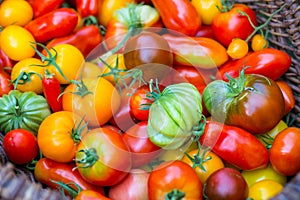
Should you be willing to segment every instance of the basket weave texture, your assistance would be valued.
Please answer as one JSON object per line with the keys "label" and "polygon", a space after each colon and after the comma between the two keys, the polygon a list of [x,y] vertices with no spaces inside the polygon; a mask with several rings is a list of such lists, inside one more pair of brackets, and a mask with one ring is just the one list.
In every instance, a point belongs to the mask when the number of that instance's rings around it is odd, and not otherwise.
{"label": "basket weave texture", "polygon": [[[240,3],[245,4],[252,8],[257,13],[257,19],[259,24],[263,24],[269,16],[285,4],[284,8],[272,18],[267,28],[269,34],[268,39],[270,46],[288,53],[292,58],[292,65],[282,78],[284,80],[290,85],[293,91],[296,103],[294,108],[289,115],[289,119],[292,119],[289,125],[292,126],[300,127],[300,0],[287,0],[283,1],[279,0],[236,0],[235,3]],[[3,136],[0,132],[0,197],[5,200],[12,199],[38,199],[42,200],[61,199],[66,199],[57,191],[45,188],[40,184],[35,181],[33,175],[25,169],[14,166],[7,161],[1,142]],[[271,199],[275,200],[290,200],[299,199],[300,193],[300,172],[296,176],[291,179],[280,194]]]}

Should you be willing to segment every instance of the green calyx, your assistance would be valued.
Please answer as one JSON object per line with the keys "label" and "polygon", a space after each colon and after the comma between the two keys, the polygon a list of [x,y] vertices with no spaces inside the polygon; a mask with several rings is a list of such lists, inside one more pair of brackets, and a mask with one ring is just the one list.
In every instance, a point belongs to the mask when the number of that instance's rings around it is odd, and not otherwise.
{"label": "green calyx", "polygon": [[226,73],[226,77],[227,77],[229,81],[228,80],[228,85],[231,91],[232,97],[235,97],[241,94],[245,87],[245,68],[243,68],[240,73],[239,76],[240,77],[234,78],[227,74]]}
{"label": "green calyx", "polygon": [[166,194],[165,199],[168,200],[181,200],[185,197],[185,193],[176,189],[173,189],[172,191]]}
{"label": "green calyx", "polygon": [[[99,158],[99,157],[95,148],[92,148],[88,149],[83,149],[79,150],[76,154],[76,160],[75,158],[77,165],[78,163],[77,168],[87,168],[91,167],[96,163]],[[82,158],[79,158],[80,157]]]}
{"label": "green calyx", "polygon": [[88,123],[83,124],[84,120],[83,117],[75,128],[75,124],[74,127],[72,129],[71,137],[76,144],[79,144],[82,138],[82,134],[83,130],[87,127]]}

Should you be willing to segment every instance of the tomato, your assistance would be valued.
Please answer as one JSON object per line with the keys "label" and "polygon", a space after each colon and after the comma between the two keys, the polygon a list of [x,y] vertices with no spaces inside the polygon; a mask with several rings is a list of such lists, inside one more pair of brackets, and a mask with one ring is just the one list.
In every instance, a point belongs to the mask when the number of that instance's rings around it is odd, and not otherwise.
{"label": "tomato", "polygon": [[17,89],[22,92],[28,91],[32,91],[38,94],[42,94],[43,92],[42,77],[43,77],[45,73],[45,69],[42,67],[43,63],[40,59],[34,58],[26,58],[17,62],[13,67],[11,73],[11,79],[15,89]]}
{"label": "tomato", "polygon": [[182,158],[183,163],[184,162],[185,162],[195,169],[196,172],[199,177],[202,184],[204,184],[209,176],[214,172],[224,167],[224,164],[221,158],[217,155],[211,151],[207,151],[202,149],[199,152],[198,148],[190,151]]}
{"label": "tomato", "polygon": [[174,64],[181,65],[185,65],[202,68],[203,69],[213,69],[224,64],[228,60],[228,56],[224,47],[220,43],[213,39],[204,37],[188,37],[180,35],[175,36],[170,34],[163,34],[163,38],[167,40],[173,53],[174,60]]}
{"label": "tomato", "polygon": [[160,80],[164,78],[171,70],[173,62],[173,56],[169,45],[167,41],[161,36],[153,32],[148,31],[144,31],[130,38],[125,45],[124,50],[124,62],[127,69],[137,68],[141,70],[143,74],[143,78],[146,82],[152,79],[156,79]]}
{"label": "tomato", "polygon": [[111,83],[102,77],[96,78],[82,78],[81,80],[68,85],[65,89],[62,97],[63,109],[64,110],[73,112],[83,118],[87,121],[89,127],[97,127],[102,125],[109,121],[112,116],[118,110],[121,101],[120,96],[118,92]]}
{"label": "tomato", "polygon": [[244,40],[238,38],[234,38],[228,46],[227,51],[228,55],[233,59],[239,59],[247,55],[249,49],[248,48],[248,43]]}
{"label": "tomato", "polygon": [[76,162],[77,168],[82,177],[89,182],[95,185],[104,186],[111,186],[120,183],[128,174],[131,168],[131,157],[127,146],[118,132],[114,127],[114,129],[108,126],[103,127],[90,130],[82,139],[78,146],[78,149],[76,153]]}
{"label": "tomato", "polygon": [[291,57],[286,52],[272,48],[266,48],[256,52],[252,52],[240,59],[232,61],[227,62],[219,68],[219,73],[216,79],[220,78],[228,82],[227,74],[233,77],[238,77],[241,70],[245,67],[245,74],[260,74],[272,79],[275,80],[279,79],[289,68],[291,64]]}
{"label": "tomato", "polygon": [[[48,61],[48,65],[50,65],[46,68],[49,70],[49,73],[54,73],[55,78],[59,81],[60,84],[66,84],[70,83],[71,80],[73,80],[77,79],[80,75],[79,71],[84,62],[85,62],[84,57],[80,50],[76,47],[72,45],[68,44],[58,44],[54,46],[47,52],[47,56],[46,61]],[[42,58],[43,60],[43,55]]]}
{"label": "tomato", "polygon": [[78,20],[78,16],[74,9],[68,8],[57,8],[43,15],[32,20],[24,26],[33,36],[37,42],[44,43],[54,38],[59,37],[65,36],[69,34],[76,28]]}
{"label": "tomato", "polygon": [[93,190],[83,190],[73,199],[76,200],[110,200],[112,199],[108,198],[102,194]]}
{"label": "tomato", "polygon": [[201,19],[196,9],[189,0],[167,0],[163,1],[159,0],[152,0],[153,5],[157,9],[166,28],[170,30],[176,31],[188,36],[194,36],[201,27],[202,24]]}
{"label": "tomato", "polygon": [[286,81],[282,80],[277,80],[276,82],[280,89],[282,93],[284,98],[285,110],[284,115],[287,115],[295,106],[295,99],[292,88],[290,86]]}
{"label": "tomato", "polygon": [[198,130],[201,129],[202,123],[202,107],[201,96],[199,92],[195,86],[189,83],[180,83],[167,86],[162,92],[155,95],[154,97],[156,97],[154,101],[150,106],[148,122],[147,128],[147,132],[150,139],[154,144],[163,148],[164,149],[176,149],[192,140],[195,135],[199,134]]}
{"label": "tomato", "polygon": [[245,199],[248,197],[248,193],[249,189],[247,184],[240,172],[238,170],[231,168],[226,167],[220,169],[216,171],[212,174],[210,175],[205,184],[204,190],[204,194],[211,200],[228,199]]}
{"label": "tomato", "polygon": [[112,17],[115,11],[126,6],[126,3],[133,3],[136,1],[132,0],[103,0],[100,6],[100,9],[98,13],[98,20],[100,24],[106,27],[109,21]]}
{"label": "tomato", "polygon": [[287,180],[287,176],[279,174],[273,169],[272,165],[269,164],[268,167],[254,170],[246,171],[242,171],[241,173],[248,185],[250,187],[256,183],[263,180],[272,180],[277,182],[284,186],[286,184]]}
{"label": "tomato", "polygon": [[39,147],[35,135],[29,131],[24,129],[14,129],[6,133],[6,134],[3,139],[3,148],[4,150],[6,155],[10,161],[16,164],[26,164],[30,163],[33,159],[37,157],[39,153]]}
{"label": "tomato", "polygon": [[36,135],[39,127],[42,122],[45,118],[51,114],[51,111],[48,104],[46,99],[41,95],[39,95],[31,91],[23,93],[17,90],[11,90],[7,95],[3,95],[0,99],[0,115],[2,116],[0,119],[0,131],[6,133],[11,130],[19,128],[25,129],[30,131]]}
{"label": "tomato", "polygon": [[30,0],[29,2],[31,5],[33,10],[34,18],[36,18],[54,10],[58,8],[62,5],[63,1],[64,0]]}
{"label": "tomato", "polygon": [[210,38],[215,40],[215,37],[211,26],[209,25],[203,25],[200,30],[196,33],[195,37],[203,37]]}
{"label": "tomato", "polygon": [[300,170],[300,161],[299,163],[300,155],[300,151],[299,153],[300,145],[300,129],[295,127],[288,127],[282,131],[275,137],[274,141],[270,150],[270,161],[275,171],[279,173],[287,176],[291,176],[297,174]]}
{"label": "tomato", "polygon": [[[240,14],[240,12],[243,12],[248,15],[251,20],[252,24],[256,26],[257,24],[256,15],[254,11],[249,7],[245,4],[233,4],[233,6],[228,8],[228,7],[223,10],[223,11],[215,15],[215,16],[212,22],[212,27],[215,34],[217,40],[225,46],[228,47],[228,46],[234,38],[239,38],[243,40],[246,40],[248,36],[250,36],[254,29],[249,21],[247,16]],[[225,34],[219,34],[221,33],[227,33]]]}
{"label": "tomato", "polygon": [[97,0],[76,0],[76,9],[81,17],[83,18],[91,16],[93,16],[97,17],[98,15],[100,4],[101,1]]}
{"label": "tomato", "polygon": [[[79,189],[75,186],[77,185],[83,190],[91,190],[96,191],[102,194],[104,194],[104,190],[102,187],[98,187],[90,183],[89,183],[82,178],[73,162],[69,163],[65,163],[57,162],[47,158],[42,158],[37,161],[37,162],[34,169],[34,175],[36,179],[36,180],[53,189],[58,189],[59,185],[52,181],[66,183],[64,184],[75,183],[70,185],[74,190]],[[64,190],[67,194],[68,194],[66,190]]]}
{"label": "tomato", "polygon": [[133,126],[126,131],[122,136],[122,137],[126,144],[127,144],[132,156],[132,167],[138,167],[146,164],[150,162],[161,153],[160,148],[152,143],[149,139],[147,133],[147,121],[142,121]]}
{"label": "tomato", "polygon": [[28,1],[20,0],[15,0],[13,1],[7,1],[1,2],[0,11],[0,26],[5,27],[13,24],[15,25],[24,26],[33,19],[33,10],[31,6]]}
{"label": "tomato", "polygon": [[284,114],[284,99],[279,87],[277,85],[273,80],[264,76],[256,74],[244,74],[244,71],[242,70],[239,77],[235,78],[230,77],[229,83],[221,80],[216,80],[208,84],[204,90],[203,95],[204,104],[208,111],[216,121],[227,123],[226,124],[240,127],[254,134],[264,133],[275,127],[282,118]]}
{"label": "tomato", "polygon": [[4,94],[8,94],[13,88],[13,85],[11,83],[11,76],[6,72],[5,71],[5,70],[0,68],[0,96],[1,98]]}
{"label": "tomato", "polygon": [[196,9],[200,17],[203,24],[206,25],[211,25],[216,14],[217,15],[219,13],[222,8],[221,0],[192,0],[191,2]]}
{"label": "tomato", "polygon": [[202,146],[211,148],[213,152],[217,154],[223,160],[240,169],[245,170],[252,170],[267,167],[269,160],[269,154],[267,149],[252,133],[248,132],[243,129],[233,126],[226,125],[215,121],[207,120],[205,128],[203,133],[200,138],[200,142]]}
{"label": "tomato", "polygon": [[35,52],[32,46],[34,47],[37,45],[33,44],[35,40],[32,34],[24,28],[22,26],[14,25],[10,25],[6,27],[1,31],[0,44],[1,48],[8,57],[13,60],[16,61],[23,60],[21,59],[33,57],[35,54]]}
{"label": "tomato", "polygon": [[270,199],[281,192],[283,188],[283,185],[275,181],[271,180],[262,180],[252,185],[249,189],[249,193],[248,198],[257,199]]}
{"label": "tomato", "polygon": [[77,150],[77,145],[80,141],[83,136],[87,133],[87,125],[85,121],[78,116],[71,112],[67,111],[62,111],[53,113],[44,119],[39,128],[38,132],[37,139],[40,149],[44,156],[55,161],[60,162],[70,162],[74,159],[75,153]]}
{"label": "tomato", "polygon": [[266,38],[264,38],[264,36],[260,34],[255,34],[251,40],[251,47],[253,51],[258,51],[264,49],[268,47],[268,42]]}
{"label": "tomato", "polygon": [[202,200],[202,185],[199,178],[193,168],[184,162],[177,160],[175,161],[171,161],[165,162],[156,167],[150,174],[148,181],[148,199],[151,200],[176,199],[189,199]]}
{"label": "tomato", "polygon": [[118,184],[111,187],[110,187],[108,195],[111,199],[125,200],[132,199],[148,199],[148,187],[147,185],[148,181],[149,173],[141,169],[132,169],[122,182]]}

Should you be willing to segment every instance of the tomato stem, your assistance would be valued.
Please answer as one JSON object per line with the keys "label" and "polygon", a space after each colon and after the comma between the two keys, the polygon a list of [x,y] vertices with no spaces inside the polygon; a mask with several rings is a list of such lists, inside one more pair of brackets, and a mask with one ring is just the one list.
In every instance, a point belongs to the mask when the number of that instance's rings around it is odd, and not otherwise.
{"label": "tomato stem", "polygon": [[181,191],[180,191],[177,189],[173,189],[172,191],[166,194],[165,199],[168,200],[180,200],[184,198],[185,197],[185,193]]}
{"label": "tomato stem", "polygon": [[79,154],[83,154],[83,157],[80,159],[75,159],[78,164],[76,168],[75,166],[75,170],[77,168],[88,168],[92,166],[96,163],[99,158],[99,157],[95,148],[91,148],[87,149],[82,149],[76,153]]}
{"label": "tomato stem", "polygon": [[229,1],[225,0],[221,0],[221,2],[222,8],[220,8],[217,4],[216,6],[219,11],[223,13],[223,12],[227,12],[231,10],[233,7],[235,3],[235,0]]}
{"label": "tomato stem", "polygon": [[71,137],[76,144],[80,143],[80,142],[82,138],[82,134],[83,130],[87,127],[88,123],[86,123],[82,125],[83,121],[84,123],[84,118],[82,118],[78,124],[77,127],[73,127],[72,130],[72,132]]}
{"label": "tomato stem", "polygon": [[[74,198],[82,191],[82,189],[78,184],[70,182],[71,183],[64,183],[60,181],[50,180],[52,182],[58,185],[62,190],[63,195],[65,195],[64,192],[65,189],[70,195],[71,196]],[[69,185],[73,185],[78,189],[75,189]]]}

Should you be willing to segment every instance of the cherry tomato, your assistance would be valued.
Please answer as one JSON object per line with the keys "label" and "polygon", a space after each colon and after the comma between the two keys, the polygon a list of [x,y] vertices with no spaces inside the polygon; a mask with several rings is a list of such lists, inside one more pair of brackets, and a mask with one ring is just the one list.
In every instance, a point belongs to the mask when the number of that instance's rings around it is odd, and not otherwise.
{"label": "cherry tomato", "polygon": [[249,189],[247,184],[245,180],[239,171],[235,169],[226,167],[220,169],[216,171],[212,174],[210,175],[205,184],[204,190],[204,194],[211,200],[228,199],[245,199],[247,198]]}
{"label": "cherry tomato", "polygon": [[132,156],[132,166],[134,167],[138,167],[146,164],[150,162],[161,153],[160,148],[152,143],[148,137],[147,132],[147,121],[142,121],[133,126],[126,131],[122,136],[123,139],[128,146]]}
{"label": "cherry tomato", "polygon": [[35,43],[34,45],[35,40],[32,34],[27,30],[21,26],[15,25],[9,25],[2,30],[0,40],[0,44],[1,48],[8,57],[13,60],[16,61],[23,60],[21,59],[33,57],[35,54],[35,50],[30,46],[36,47]]}
{"label": "cherry tomato", "polygon": [[44,76],[45,72],[45,68],[38,65],[42,65],[44,64],[40,59],[34,58],[26,58],[17,62],[14,66],[11,73],[11,79],[15,89],[17,89],[23,92],[28,91],[32,91],[38,94],[42,94],[43,92],[42,77]]}
{"label": "cherry tomato", "polygon": [[261,34],[257,34],[253,36],[251,43],[251,47],[253,51],[258,51],[268,47],[268,42]]}
{"label": "cherry tomato", "polygon": [[87,123],[78,116],[71,112],[67,111],[59,111],[52,114],[45,118],[41,124],[38,131],[37,140],[40,148],[44,156],[55,161],[60,162],[70,162],[74,159],[77,148],[77,144],[81,141],[81,137],[83,137],[87,132]]}
{"label": "cherry tomato", "polygon": [[28,1],[20,0],[16,0],[12,1],[5,1],[1,2],[0,11],[0,26],[5,27],[12,24],[21,26],[25,26],[28,22],[32,20],[33,16],[33,10],[29,2]]}
{"label": "cherry tomato", "polygon": [[234,38],[230,43],[227,49],[227,53],[231,58],[235,59],[239,59],[247,55],[249,49],[248,47],[248,43],[244,40],[238,38]]}
{"label": "cherry tomato", "polygon": [[10,131],[4,136],[3,141],[3,148],[9,160],[16,164],[26,164],[30,162],[36,157],[38,156],[39,152],[39,148],[36,137],[35,138],[34,134],[27,130],[23,129],[15,129]]}
{"label": "cherry tomato", "polygon": [[273,180],[262,180],[252,185],[249,189],[249,193],[248,198],[255,199],[270,199],[282,191],[283,187],[281,184]]}
{"label": "cherry tomato", "polygon": [[270,162],[275,170],[279,173],[287,176],[291,176],[297,174],[300,170],[300,150],[299,152],[300,146],[300,128],[292,127],[288,127],[282,131],[276,136],[274,141],[270,150]]}
{"label": "cherry tomato", "polygon": [[185,162],[194,168],[198,175],[202,183],[203,184],[204,184],[209,176],[214,172],[224,167],[224,164],[221,158],[217,155],[211,151],[206,151],[202,149],[199,152],[198,148],[188,152],[182,159],[183,162]]}

